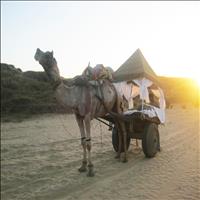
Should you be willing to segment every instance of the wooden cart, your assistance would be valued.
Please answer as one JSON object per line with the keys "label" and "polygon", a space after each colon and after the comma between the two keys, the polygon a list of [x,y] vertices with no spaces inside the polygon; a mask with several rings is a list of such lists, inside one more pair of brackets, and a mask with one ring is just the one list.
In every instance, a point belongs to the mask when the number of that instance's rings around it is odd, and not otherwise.
{"label": "wooden cart", "polygon": [[[160,151],[160,140],[158,127],[160,123],[160,120],[156,117],[151,118],[141,112],[138,111],[131,114],[127,114],[123,115],[123,118],[125,123],[127,134],[127,151],[128,149],[130,144],[130,140],[133,139],[138,139],[142,140],[142,148],[144,153],[146,157],[150,158],[155,156],[158,151]],[[108,121],[112,123],[112,126],[110,130],[112,131],[112,144],[115,151],[116,151],[117,153],[119,144],[118,131],[115,125],[113,118],[109,115],[108,115],[103,118],[103,119]],[[122,142],[122,153],[124,150],[124,146]],[[102,123],[103,121],[99,119]],[[106,123],[109,127],[110,125]]]}

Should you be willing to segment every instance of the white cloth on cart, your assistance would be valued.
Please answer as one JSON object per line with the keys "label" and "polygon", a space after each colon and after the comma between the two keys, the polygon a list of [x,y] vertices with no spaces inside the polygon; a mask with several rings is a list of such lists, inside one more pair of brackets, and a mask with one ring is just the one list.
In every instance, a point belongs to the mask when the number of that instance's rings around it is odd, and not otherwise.
{"label": "white cloth on cart", "polygon": [[[146,104],[150,102],[149,98],[149,94],[148,87],[150,87],[153,83],[153,82],[145,78],[141,78],[143,79],[137,79],[131,80],[135,83],[139,86],[140,87],[138,87],[131,83],[127,83],[127,81],[117,82],[119,83],[114,83],[114,85],[118,93],[121,97],[124,96],[128,102],[129,104],[129,109],[133,109],[133,98],[137,96],[138,95],[140,95],[140,99],[141,99],[145,100]],[[165,106],[166,108],[164,94],[161,88],[157,87],[159,88],[156,91],[156,92],[159,97],[159,108],[148,104],[151,108],[150,110],[148,109],[144,109],[141,111],[139,112],[142,112],[150,117],[158,117],[161,123],[164,123],[165,121]],[[138,112],[138,110],[129,110],[125,112],[127,114],[132,112]]]}
{"label": "white cloth on cart", "polygon": [[133,83],[127,83],[127,81],[121,81],[123,82],[113,83],[113,84],[116,89],[117,93],[122,97],[124,96],[124,98],[128,101],[129,107],[129,109],[133,109],[133,98],[137,96],[138,94],[139,96],[139,91],[140,91],[139,87],[134,85]]}
{"label": "white cloth on cart", "polygon": [[132,80],[139,86],[140,90],[140,99],[142,99],[146,101],[146,103],[149,103],[150,102],[149,97],[148,87],[150,87],[153,83],[153,82],[145,78],[141,78],[143,79],[138,79]]}
{"label": "white cloth on cart", "polygon": [[[159,108],[154,106],[150,105],[153,109],[151,113],[148,109],[148,111],[144,109],[143,112],[144,114],[148,114],[149,117],[154,116],[154,113],[156,113],[156,115],[159,119],[161,123],[164,123],[165,121],[165,106],[166,108],[164,94],[161,88],[159,87],[158,86],[159,100]],[[149,96],[148,87],[150,87],[153,83],[153,82],[145,78],[141,78],[143,79],[137,79],[133,80],[140,88],[140,98],[146,101],[146,103],[149,103]]]}
{"label": "white cloth on cart", "polygon": [[121,81],[123,82],[114,83],[114,85],[117,91],[120,96],[124,96],[128,101],[132,96],[132,84],[127,84],[127,82],[125,81]]}
{"label": "white cloth on cart", "polygon": [[161,88],[158,87],[158,88],[160,95],[159,101],[160,105],[160,108],[154,107],[154,111],[155,110],[158,117],[162,124],[163,123],[165,122],[165,111],[166,105],[165,101],[164,94]]}

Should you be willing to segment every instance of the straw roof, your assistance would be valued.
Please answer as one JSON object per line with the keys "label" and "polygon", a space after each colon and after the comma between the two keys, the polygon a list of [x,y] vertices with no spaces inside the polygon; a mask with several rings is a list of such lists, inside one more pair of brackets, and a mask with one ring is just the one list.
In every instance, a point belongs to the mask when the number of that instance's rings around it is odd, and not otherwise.
{"label": "straw roof", "polygon": [[114,77],[114,81],[127,81],[132,80],[136,78],[139,78],[144,77],[157,82],[157,76],[156,74],[150,66],[143,55],[140,49],[137,49],[128,59],[128,60],[123,63],[114,73],[113,75]]}

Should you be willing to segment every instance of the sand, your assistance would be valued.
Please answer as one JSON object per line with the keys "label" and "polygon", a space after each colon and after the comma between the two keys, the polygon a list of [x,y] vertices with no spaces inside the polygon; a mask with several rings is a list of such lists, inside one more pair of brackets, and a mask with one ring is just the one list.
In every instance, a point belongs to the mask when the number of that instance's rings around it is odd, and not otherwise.
{"label": "sand", "polygon": [[92,157],[96,172],[95,177],[87,177],[85,173],[79,173],[77,169],[80,167],[82,154],[79,131],[73,115],[53,114],[46,114],[29,119],[19,123],[12,123],[10,122],[1,124],[1,196],[2,200],[10,200],[14,199],[21,200],[73,200],[77,199],[86,200],[101,200],[105,199],[112,200],[141,200],[175,200],[190,199],[196,200],[200,199],[200,151],[199,115],[198,109],[177,107],[166,111],[167,118],[165,126],[159,126],[161,145],[162,151],[153,158],[149,159],[145,158],[144,154],[141,147],[141,140],[139,143],[140,147],[136,150],[135,140],[131,140],[131,144],[128,151],[129,163],[122,163],[114,158],[115,154],[112,146],[111,137],[111,133],[105,125],[94,120],[92,124]]}

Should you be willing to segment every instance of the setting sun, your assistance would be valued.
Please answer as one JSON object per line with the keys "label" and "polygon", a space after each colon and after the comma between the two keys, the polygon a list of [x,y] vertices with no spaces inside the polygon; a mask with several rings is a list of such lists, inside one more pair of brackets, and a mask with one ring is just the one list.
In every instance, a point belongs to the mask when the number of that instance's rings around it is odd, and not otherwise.
{"label": "setting sun", "polygon": [[195,80],[197,84],[199,87],[200,89],[200,79],[197,79]]}
{"label": "setting sun", "polygon": [[197,76],[193,78],[195,82],[199,89],[200,91],[200,77],[197,77]]}

